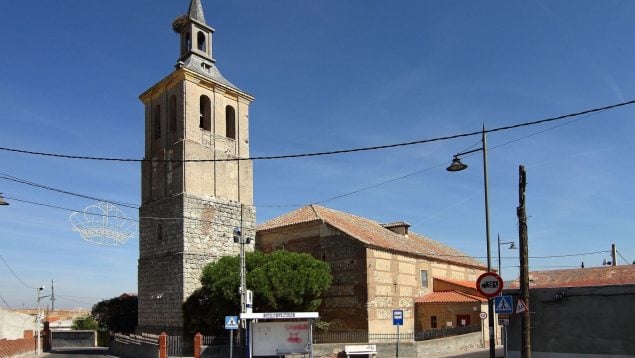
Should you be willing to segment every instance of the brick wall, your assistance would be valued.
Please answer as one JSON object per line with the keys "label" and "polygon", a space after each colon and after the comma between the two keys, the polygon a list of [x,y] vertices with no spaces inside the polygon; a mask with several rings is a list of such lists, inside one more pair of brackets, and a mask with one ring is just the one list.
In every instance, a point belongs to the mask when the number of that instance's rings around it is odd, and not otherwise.
{"label": "brick wall", "polygon": [[32,330],[24,330],[24,338],[15,340],[0,339],[0,358],[6,358],[30,352],[35,352],[36,347],[36,343],[33,332]]}

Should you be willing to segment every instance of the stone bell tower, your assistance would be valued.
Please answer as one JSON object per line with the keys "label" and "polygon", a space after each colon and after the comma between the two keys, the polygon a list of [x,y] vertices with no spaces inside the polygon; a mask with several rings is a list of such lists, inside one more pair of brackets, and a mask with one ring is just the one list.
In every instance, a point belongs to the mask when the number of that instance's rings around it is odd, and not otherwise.
{"label": "stone bell tower", "polygon": [[[212,54],[212,38],[214,31],[206,22],[200,0],[191,0],[188,13],[174,20],[173,28],[180,36],[180,54],[174,71],[139,96],[145,107],[145,155],[142,167],[142,204],[140,210],[138,278],[139,318],[138,332],[181,334],[183,329],[182,304],[200,285],[199,280],[203,266],[224,256],[237,255],[241,247],[233,242],[233,228],[241,228],[245,237],[255,237],[255,209],[253,205],[253,169],[251,160],[236,160],[249,157],[249,132],[248,109],[253,97],[239,89],[220,74]],[[253,250],[253,242],[245,248]]]}

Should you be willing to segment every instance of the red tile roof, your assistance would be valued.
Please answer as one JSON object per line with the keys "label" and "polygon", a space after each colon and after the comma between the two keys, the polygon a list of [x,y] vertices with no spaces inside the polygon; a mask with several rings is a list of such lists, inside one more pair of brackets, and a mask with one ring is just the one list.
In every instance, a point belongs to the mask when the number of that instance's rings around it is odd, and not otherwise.
{"label": "red tile roof", "polygon": [[[566,269],[561,270],[539,271],[529,272],[530,288],[578,287],[635,284],[635,265],[623,265],[621,266],[609,266],[590,268]],[[515,280],[511,283],[510,288],[519,288],[519,280]]]}
{"label": "red tile roof", "polygon": [[458,291],[452,290],[454,291],[449,291],[433,292],[415,299],[415,303],[480,303],[487,302],[487,299],[465,293]]}
{"label": "red tile roof", "polygon": [[476,281],[459,280],[446,278],[434,277],[434,280],[438,280],[447,282],[456,285],[476,290]]}
{"label": "red tile roof", "polygon": [[406,236],[398,234],[384,227],[379,223],[368,219],[343,212],[315,205],[309,205],[278,217],[259,225],[258,232],[264,232],[314,222],[323,222],[369,246],[430,258],[437,260],[461,264],[485,270],[485,264],[457,250],[421,235],[411,232]]}

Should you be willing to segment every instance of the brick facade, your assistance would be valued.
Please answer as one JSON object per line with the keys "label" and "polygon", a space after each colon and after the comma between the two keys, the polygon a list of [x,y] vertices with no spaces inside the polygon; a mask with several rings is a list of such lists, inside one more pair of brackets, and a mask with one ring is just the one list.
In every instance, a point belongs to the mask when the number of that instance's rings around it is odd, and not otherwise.
{"label": "brick facade", "polygon": [[[407,235],[397,234],[372,221],[321,207],[308,206],[259,226],[255,249],[267,252],[282,249],[290,251],[307,253],[318,259],[329,263],[333,277],[333,284],[326,294],[322,304],[318,310],[322,319],[330,323],[329,330],[365,331],[372,333],[393,333],[392,309],[404,309],[404,325],[401,332],[408,333],[420,329],[416,322],[415,299],[432,291],[435,277],[463,280],[475,280],[485,269],[479,262],[466,260],[462,262],[449,260],[448,257],[459,256],[455,250],[450,256],[443,256],[441,250],[445,246],[414,234]],[[426,244],[430,245],[425,249],[438,251],[438,256],[418,254],[415,248]],[[405,248],[412,246],[413,250],[396,250],[388,246],[394,243]],[[385,246],[369,245],[375,239],[374,243],[383,242]]]}
{"label": "brick facade", "polygon": [[23,338],[14,340],[0,339],[0,358],[12,357],[24,354],[31,352],[31,353],[35,352],[36,348],[36,341],[32,330],[25,330]]}

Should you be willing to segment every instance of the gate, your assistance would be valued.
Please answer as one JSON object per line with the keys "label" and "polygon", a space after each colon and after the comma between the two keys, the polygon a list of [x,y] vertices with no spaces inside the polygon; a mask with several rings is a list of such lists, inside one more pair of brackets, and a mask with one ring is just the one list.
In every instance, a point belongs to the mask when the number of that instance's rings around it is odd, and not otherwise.
{"label": "gate", "polygon": [[171,358],[179,358],[183,357],[183,337],[181,336],[168,336],[167,339],[167,349],[168,357]]}
{"label": "gate", "polygon": [[75,330],[71,331],[65,330],[50,330],[50,341],[51,349],[56,350],[68,348],[91,348],[97,346],[97,331],[87,330]]}

